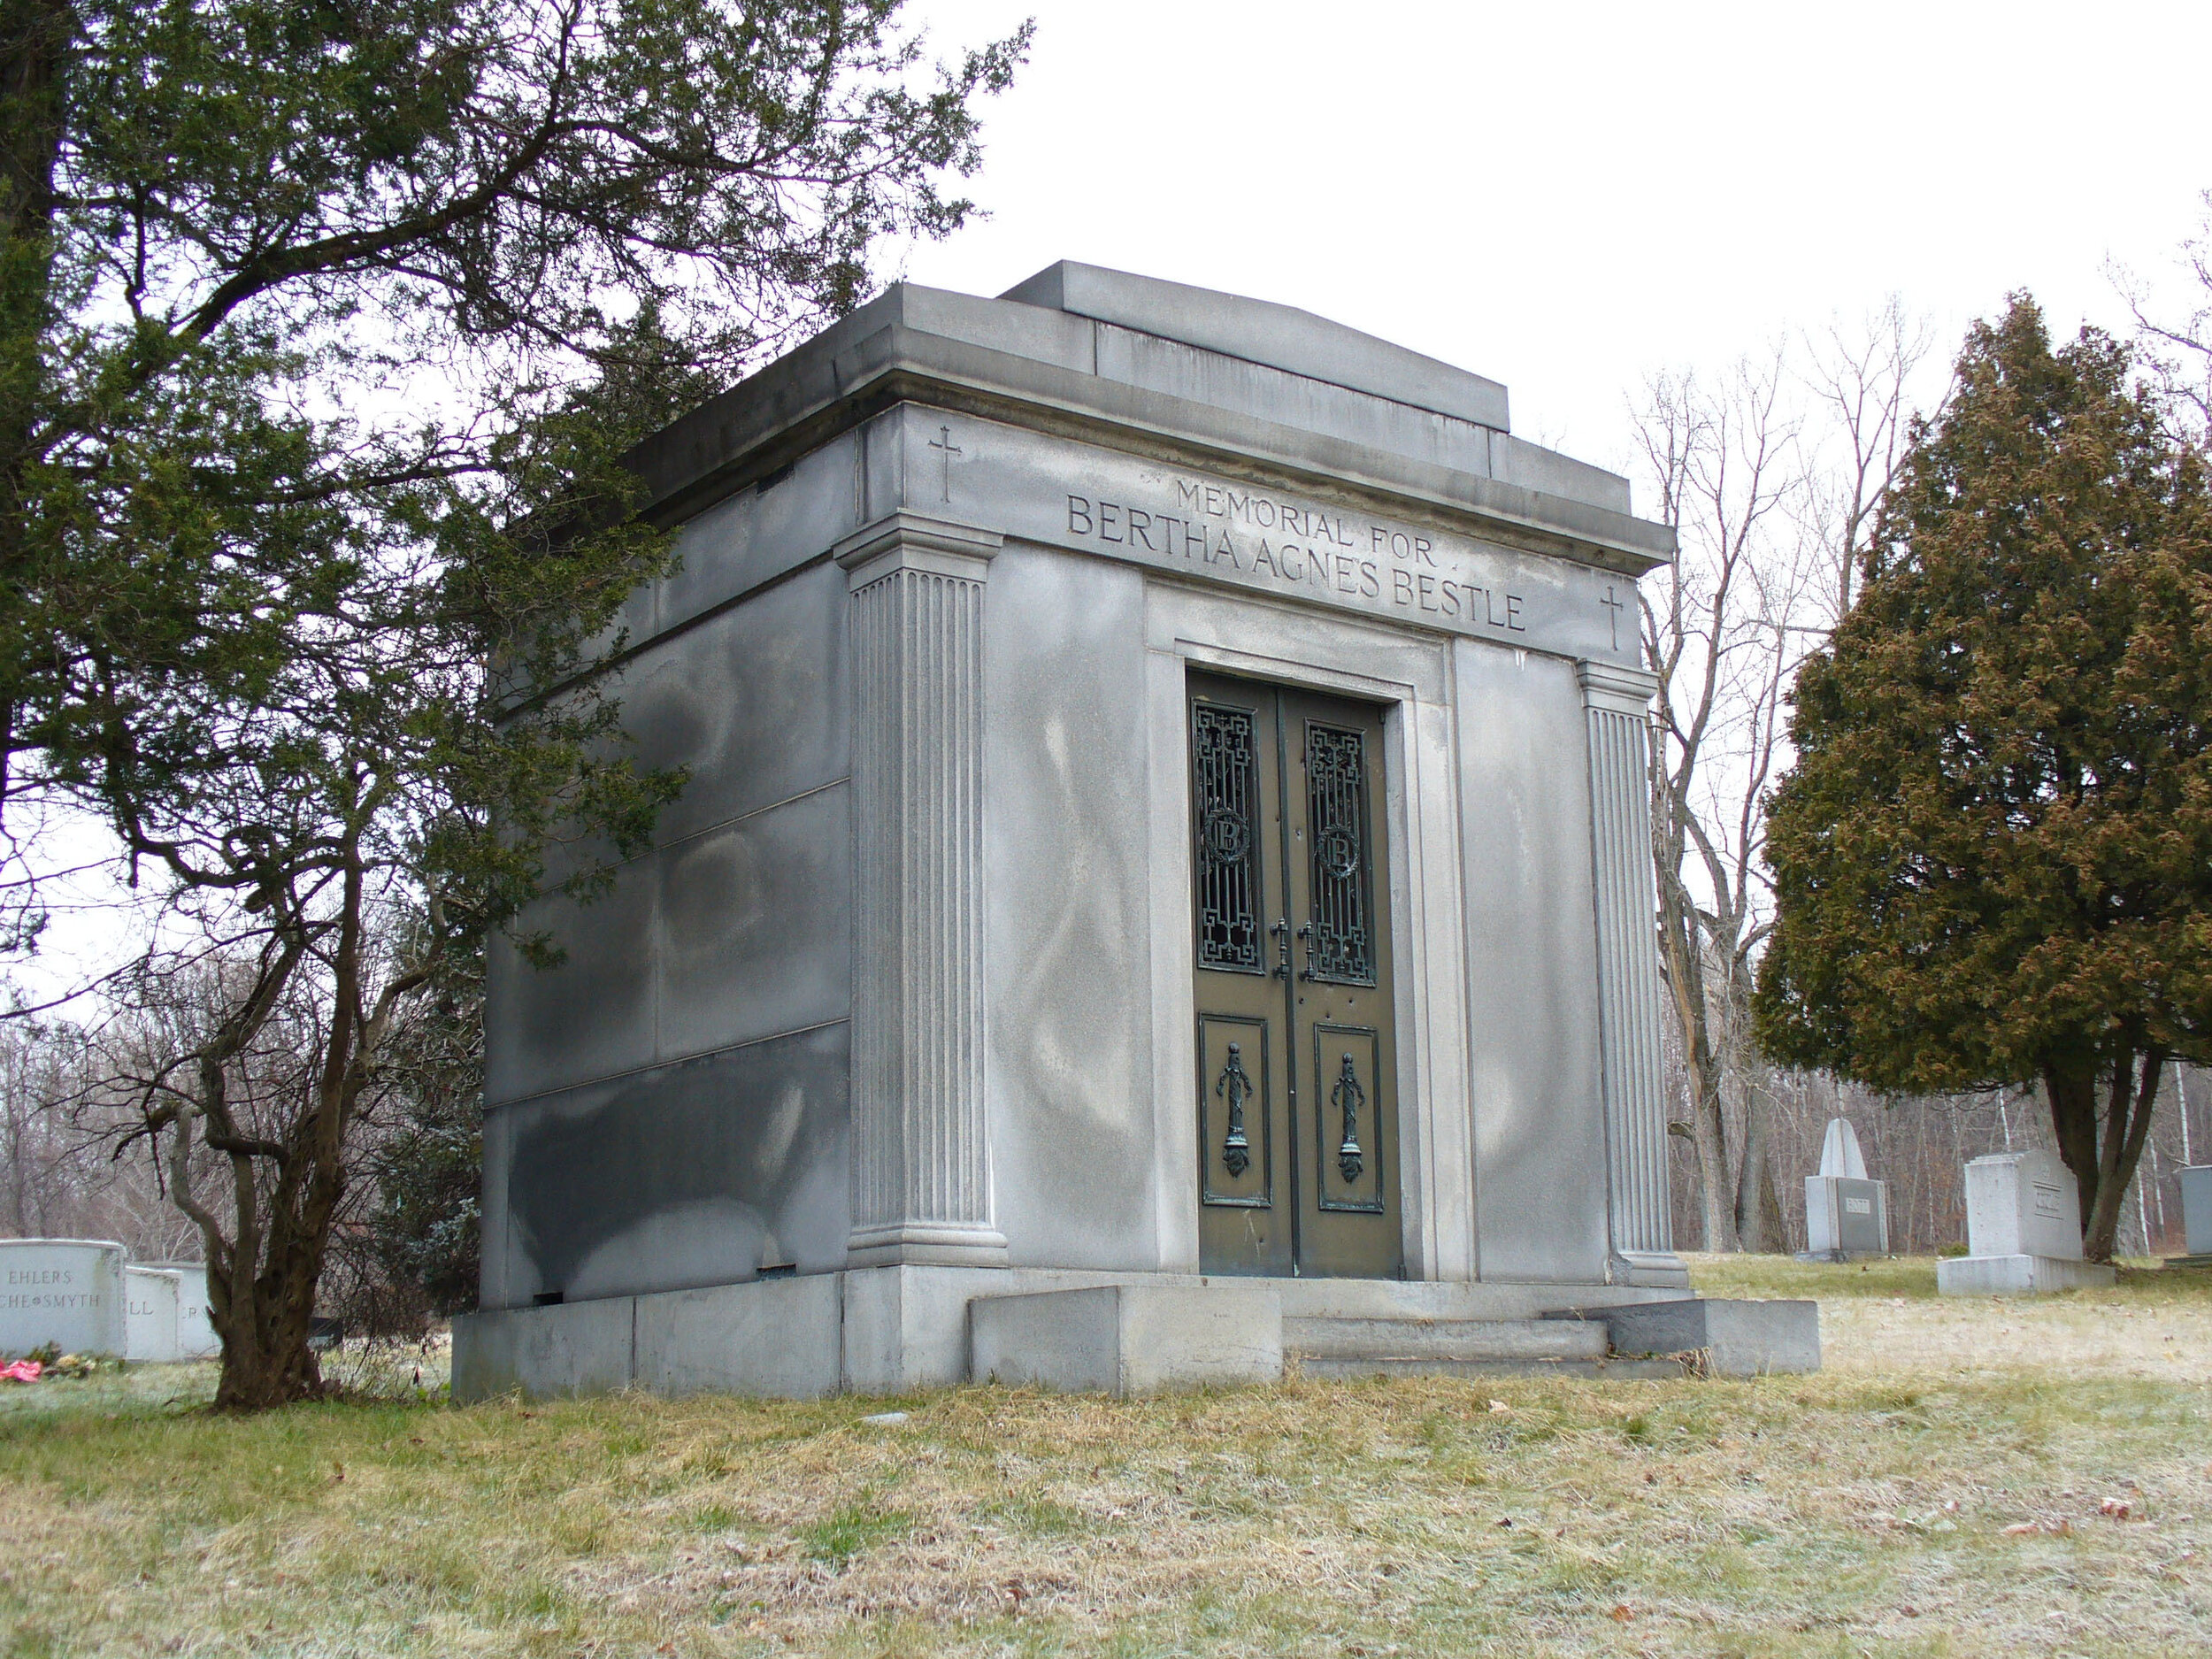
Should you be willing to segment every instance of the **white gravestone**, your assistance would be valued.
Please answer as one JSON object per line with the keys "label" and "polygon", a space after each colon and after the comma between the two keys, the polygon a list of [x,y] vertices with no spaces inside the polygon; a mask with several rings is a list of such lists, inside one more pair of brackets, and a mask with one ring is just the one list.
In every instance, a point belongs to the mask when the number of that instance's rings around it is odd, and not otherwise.
{"label": "white gravestone", "polygon": [[2084,1261],[2077,1182],[2055,1152],[2036,1148],[1986,1156],[1968,1163],[1965,1171],[1969,1256],[1938,1263],[1938,1287],[1942,1294],[1966,1294],[2043,1291],[2113,1284],[2116,1275],[2112,1266]]}
{"label": "white gravestone", "polygon": [[2212,1164],[2183,1166],[2176,1171],[2182,1205],[2186,1255],[2167,1259],[2170,1266],[2212,1266]]}
{"label": "white gravestone", "polygon": [[0,1240],[0,1354],[17,1357],[50,1342],[65,1353],[120,1356],[125,1350],[123,1273],[124,1246],[111,1241],[35,1239]]}
{"label": "white gravestone", "polygon": [[180,1275],[173,1271],[134,1265],[126,1267],[123,1273],[126,1310],[125,1357],[138,1363],[173,1363],[180,1357],[179,1344],[179,1315]]}
{"label": "white gravestone", "polygon": [[1870,1179],[1855,1131],[1847,1118],[1832,1118],[1826,1129],[1818,1173],[1806,1179],[1808,1259],[1835,1261],[1889,1253],[1886,1183]]}
{"label": "white gravestone", "polygon": [[179,1358],[188,1360],[219,1357],[222,1344],[212,1326],[208,1307],[207,1272],[204,1263],[187,1262],[164,1262],[153,1265],[179,1274],[178,1328]]}

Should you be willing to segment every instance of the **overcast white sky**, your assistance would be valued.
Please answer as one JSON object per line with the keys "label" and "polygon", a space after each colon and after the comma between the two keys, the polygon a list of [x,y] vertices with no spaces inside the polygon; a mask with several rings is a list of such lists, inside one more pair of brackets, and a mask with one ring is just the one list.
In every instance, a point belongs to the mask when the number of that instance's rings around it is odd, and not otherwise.
{"label": "overcast white sky", "polygon": [[2212,4],[1949,4],[1575,5],[1208,0],[910,0],[945,50],[1038,17],[1036,51],[1019,84],[987,114],[986,166],[972,190],[994,218],[910,256],[908,274],[935,286],[995,294],[1056,258],[1070,257],[1297,304],[1507,382],[1517,432],[1624,468],[1624,397],[1656,368],[1721,365],[1782,333],[1869,311],[1893,292],[1934,322],[1947,363],[1966,324],[2023,286],[2042,299],[2056,328],[2127,320],[2106,271],[2110,260],[2162,275],[2212,185]]}
{"label": "overcast white sky", "polygon": [[[1947,362],[1967,321],[2024,286],[2042,298],[2056,327],[2127,325],[2108,265],[2163,275],[2212,185],[2205,78],[2212,59],[2212,4],[1588,5],[1196,0],[909,0],[942,52],[1039,18],[1035,55],[1014,91],[988,110],[986,167],[970,188],[994,217],[908,257],[907,274],[938,286],[990,295],[1065,257],[1297,304],[1506,382],[1518,433],[1628,471],[1627,398],[1655,369],[1719,367],[1783,334],[1866,313],[1893,292],[1933,322]],[[69,914],[19,981],[37,989],[105,953],[114,918]]]}

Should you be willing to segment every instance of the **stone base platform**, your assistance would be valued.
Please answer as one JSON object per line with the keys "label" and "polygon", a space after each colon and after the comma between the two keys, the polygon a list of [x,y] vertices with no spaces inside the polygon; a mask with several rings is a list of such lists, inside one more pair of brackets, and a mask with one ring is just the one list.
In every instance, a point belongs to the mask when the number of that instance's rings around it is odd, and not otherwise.
{"label": "stone base platform", "polygon": [[2212,1268],[2212,1253],[2194,1253],[2163,1258],[2163,1267],[2181,1269]]}
{"label": "stone base platform", "polygon": [[[1310,1375],[1520,1372],[1679,1375],[1686,1361],[1723,1375],[1818,1368],[1817,1322],[1812,1302],[1704,1302],[1675,1290],[1626,1286],[1229,1278],[1017,1269],[888,1266],[472,1314],[454,1321],[453,1398],[463,1402],[518,1389],[532,1394],[602,1393],[634,1386],[664,1394],[723,1393],[784,1397],[901,1393],[976,1380],[1125,1394],[1187,1386],[1277,1382],[1290,1370]],[[1665,1309],[1674,1319],[1647,1328],[1636,1317]]]}
{"label": "stone base platform", "polygon": [[2116,1283],[2116,1272],[2112,1265],[2039,1255],[2017,1255],[1959,1257],[1938,1262],[1937,1287],[1942,1294],[2014,1294],[2108,1286]]}

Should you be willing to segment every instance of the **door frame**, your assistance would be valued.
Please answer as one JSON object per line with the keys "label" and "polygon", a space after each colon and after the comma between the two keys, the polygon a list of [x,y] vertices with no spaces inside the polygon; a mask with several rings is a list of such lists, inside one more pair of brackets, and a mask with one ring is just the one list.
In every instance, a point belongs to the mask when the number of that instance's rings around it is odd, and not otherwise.
{"label": "door frame", "polygon": [[1199,1262],[1198,1121],[1189,1096],[1197,1060],[1191,996],[1194,968],[1187,679],[1194,667],[1385,704],[1383,754],[1391,941],[1398,986],[1394,1009],[1398,1072],[1398,1129],[1390,1172],[1400,1201],[1405,1278],[1463,1281],[1477,1278],[1472,1100],[1457,781],[1458,741],[1450,641],[1152,577],[1146,583],[1148,787],[1152,881],[1150,908],[1156,1202],[1162,1270],[1196,1273]]}

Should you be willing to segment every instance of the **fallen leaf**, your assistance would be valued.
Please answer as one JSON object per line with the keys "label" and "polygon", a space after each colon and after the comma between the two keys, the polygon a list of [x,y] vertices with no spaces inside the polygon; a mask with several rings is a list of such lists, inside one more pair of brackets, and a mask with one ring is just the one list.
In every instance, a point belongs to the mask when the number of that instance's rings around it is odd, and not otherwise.
{"label": "fallen leaf", "polygon": [[2036,1533],[2039,1529],[2037,1524],[2032,1522],[2024,1522],[2007,1525],[2002,1530],[2004,1534],[2009,1536],[2018,1536]]}
{"label": "fallen leaf", "polygon": [[1634,1616],[1633,1611],[1625,1604],[1617,1604],[1612,1609],[1610,1617],[1617,1622],[1624,1623],[1631,1621]]}
{"label": "fallen leaf", "polygon": [[1488,1402],[1487,1409],[1488,1412],[1494,1414],[1510,1412],[1511,1407],[1504,1401],[1494,1399]]}
{"label": "fallen leaf", "polygon": [[2116,1520],[2125,1520],[2129,1518],[2132,1508],[2129,1502],[2116,1497],[2108,1497],[2100,1502],[2100,1514]]}

